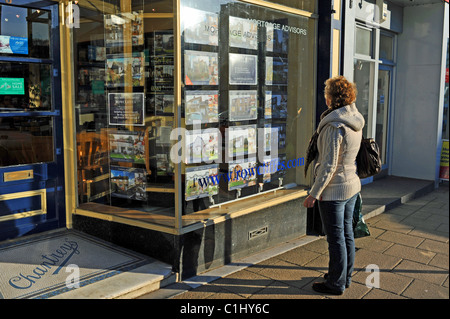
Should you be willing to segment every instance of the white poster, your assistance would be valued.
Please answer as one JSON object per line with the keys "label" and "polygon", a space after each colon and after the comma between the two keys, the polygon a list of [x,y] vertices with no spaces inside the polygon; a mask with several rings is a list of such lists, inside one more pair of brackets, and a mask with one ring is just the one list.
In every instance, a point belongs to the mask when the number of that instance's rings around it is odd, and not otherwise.
{"label": "white poster", "polygon": [[186,147],[185,160],[186,164],[206,162],[212,162],[219,158],[219,139],[218,132],[212,131],[213,132],[199,133],[199,134],[193,131],[187,131],[185,136],[186,142]]}
{"label": "white poster", "polygon": [[234,90],[229,92],[229,121],[241,121],[248,120],[257,119],[257,90],[243,91]]}
{"label": "white poster", "polygon": [[201,44],[212,45],[217,46],[219,39],[218,35],[219,31],[218,27],[219,19],[217,14],[187,7],[182,7],[182,17],[186,17],[183,19],[184,35],[184,42],[187,43]]}
{"label": "white poster", "polygon": [[194,124],[194,120],[200,122],[201,124],[206,123],[215,123],[219,121],[218,108],[218,91],[187,91],[185,99],[185,121],[186,125]]}
{"label": "white poster", "polygon": [[229,19],[229,46],[234,47],[257,50],[258,48],[258,27],[256,23],[248,19],[239,18],[230,16]]}
{"label": "white poster", "polygon": [[257,145],[256,130],[256,125],[246,125],[244,126],[234,126],[228,128],[228,155],[231,159],[236,156],[242,156],[246,154],[252,154],[256,153]]}
{"label": "white poster", "polygon": [[228,190],[232,190],[246,187],[256,185],[257,175],[257,171],[258,167],[256,161],[251,161],[249,162],[242,162],[231,164],[229,166],[229,175]]}
{"label": "white poster", "polygon": [[218,68],[218,53],[187,50],[185,52],[185,85],[218,85],[218,77],[219,73]]}
{"label": "white poster", "polygon": [[239,54],[229,53],[229,84],[234,85],[257,85],[258,73],[257,62],[259,58],[255,55],[251,55]]}
{"label": "white poster", "polygon": [[145,125],[144,104],[144,93],[108,93],[108,116],[110,125],[134,125],[143,126]]}
{"label": "white poster", "polygon": [[218,174],[218,164],[213,164],[211,165],[194,167],[186,168],[185,200],[187,201],[199,198],[209,197],[210,195],[214,195],[218,194],[218,190],[219,186],[215,178]]}

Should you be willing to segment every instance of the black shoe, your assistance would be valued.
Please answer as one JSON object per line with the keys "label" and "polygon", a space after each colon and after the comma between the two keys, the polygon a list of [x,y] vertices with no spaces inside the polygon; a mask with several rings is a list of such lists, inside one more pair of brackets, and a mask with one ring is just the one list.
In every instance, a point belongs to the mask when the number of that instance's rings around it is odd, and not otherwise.
{"label": "black shoe", "polygon": [[[328,278],[328,273],[325,273],[323,277],[325,280]],[[349,288],[349,286],[351,285],[347,284],[346,283],[345,288]]]}
{"label": "black shoe", "polygon": [[320,293],[336,295],[342,295],[344,291],[340,291],[332,289],[325,285],[325,283],[314,283],[312,286],[313,290]]}

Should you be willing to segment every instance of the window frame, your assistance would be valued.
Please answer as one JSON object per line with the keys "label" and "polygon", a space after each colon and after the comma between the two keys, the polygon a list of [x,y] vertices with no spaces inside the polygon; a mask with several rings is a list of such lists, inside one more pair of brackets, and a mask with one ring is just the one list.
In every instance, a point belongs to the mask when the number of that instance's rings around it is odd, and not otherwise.
{"label": "window frame", "polygon": [[[367,133],[367,137],[375,137],[376,133],[377,107],[378,80],[380,67],[384,65],[392,68],[391,77],[389,107],[387,111],[388,116],[386,126],[387,133],[386,158],[386,162],[382,165],[382,169],[387,171],[389,175],[392,163],[391,158],[391,151],[392,143],[390,143],[393,129],[392,130],[393,117],[394,115],[392,111],[395,98],[396,63],[397,49],[397,34],[381,28],[380,25],[367,23],[367,21],[363,26],[364,21],[355,20],[355,44],[353,58],[367,62],[371,62],[370,83],[370,101],[368,114]],[[370,29],[372,33],[373,56],[369,56],[356,53],[356,28]],[[381,35],[391,37],[393,40],[393,60],[380,59],[380,47]],[[372,177],[361,180],[363,186],[373,181],[373,177]]]}

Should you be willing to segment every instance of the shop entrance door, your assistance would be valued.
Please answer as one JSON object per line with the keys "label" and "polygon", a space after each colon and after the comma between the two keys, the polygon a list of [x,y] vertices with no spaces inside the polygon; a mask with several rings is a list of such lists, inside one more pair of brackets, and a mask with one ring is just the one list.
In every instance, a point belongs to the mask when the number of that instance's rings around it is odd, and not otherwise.
{"label": "shop entrance door", "polygon": [[5,1],[0,4],[0,241],[65,226],[64,183],[64,172],[62,147],[61,88],[60,71],[58,5],[51,1],[42,1],[34,2],[22,0]]}

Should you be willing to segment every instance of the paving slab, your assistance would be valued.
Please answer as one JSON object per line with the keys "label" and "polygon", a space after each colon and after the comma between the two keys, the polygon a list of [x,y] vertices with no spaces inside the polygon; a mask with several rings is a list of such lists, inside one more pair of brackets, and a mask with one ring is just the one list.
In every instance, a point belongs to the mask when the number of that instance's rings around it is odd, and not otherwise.
{"label": "paving slab", "polygon": [[426,281],[436,285],[442,285],[448,277],[448,271],[441,268],[436,267],[415,262],[407,260],[403,260],[391,271],[400,275],[422,280],[422,281]]}
{"label": "paving slab", "polygon": [[289,284],[290,285],[299,288],[301,288],[309,284],[314,280],[322,276],[322,273],[314,270],[302,268],[287,262],[282,261],[264,268],[258,272],[259,275]]}
{"label": "paving slab", "polygon": [[274,280],[265,276],[247,270],[243,270],[217,280],[210,284],[224,289],[230,292],[246,297],[249,297],[259,291],[272,284]]}
{"label": "paving slab", "polygon": [[305,247],[299,247],[301,248],[294,249],[290,251],[278,256],[279,259],[283,260],[296,265],[303,266],[320,256],[321,256],[321,254],[304,248]]}
{"label": "paving slab", "polygon": [[355,254],[355,261],[354,268],[359,271],[361,270],[365,271],[369,265],[377,265],[380,271],[388,271],[392,269],[396,266],[402,261],[401,257],[395,256],[391,256],[376,252],[365,249],[359,249]]}
{"label": "paving slab", "polygon": [[433,220],[429,218],[424,219],[412,217],[408,217],[401,221],[401,223],[405,226],[403,227],[410,227],[413,229],[418,229],[425,230],[431,232],[437,229],[444,222],[442,222],[438,220]]}
{"label": "paving slab", "polygon": [[[386,230],[380,228],[372,227],[372,224],[370,223],[370,219],[366,221],[366,222],[368,226],[370,234],[370,238],[374,238],[378,239],[379,236],[386,232]],[[356,240],[358,240],[357,238]]]}
{"label": "paving slab", "polygon": [[394,244],[393,243],[377,239],[371,236],[367,236],[369,237],[358,238],[355,240],[355,244],[356,248],[360,248],[365,249],[376,252],[381,253],[385,251]]}
{"label": "paving slab", "polygon": [[436,231],[449,233],[449,225],[447,224],[441,224],[440,226],[436,228]]}
{"label": "paving slab", "polygon": [[323,273],[323,274],[327,272],[328,270],[329,258],[328,254],[322,254],[320,256],[304,265],[305,268],[310,269]]}
{"label": "paving slab", "polygon": [[429,239],[425,239],[417,248],[427,250],[446,255],[448,256],[449,254],[449,245],[445,243]]}
{"label": "paving slab", "polygon": [[397,299],[409,299],[405,297],[397,294],[382,290],[378,289],[371,289],[367,294],[362,297],[362,299],[376,299],[380,300]]}
{"label": "paving slab", "polygon": [[328,298],[333,299],[362,299],[371,289],[364,284],[360,284],[360,283],[355,282],[351,284],[349,288],[345,290],[344,294],[339,296],[327,295]]}
{"label": "paving slab", "polygon": [[441,286],[435,285],[429,282],[416,279],[402,294],[404,296],[409,298],[418,299],[449,299],[449,289]]}
{"label": "paving slab", "polygon": [[438,253],[429,263],[429,265],[449,270],[449,256],[447,255],[440,254]]}
{"label": "paving slab", "polygon": [[[423,211],[419,210],[409,215],[409,217],[414,218],[425,220],[426,219],[433,215],[433,214],[427,211]],[[410,211],[410,209],[409,208],[405,208],[405,211]]]}
{"label": "paving slab", "polygon": [[385,255],[396,256],[405,259],[421,263],[428,264],[437,254],[431,251],[422,249],[414,248],[398,244],[394,244],[394,245],[387,249],[384,253]]}
{"label": "paving slab", "polygon": [[449,288],[449,280],[448,276],[445,282],[444,281],[443,287]]}
{"label": "paving slab", "polygon": [[438,230],[436,230],[432,232],[419,229],[413,229],[409,234],[409,235],[417,237],[426,238],[445,243],[449,243],[449,234]]}
{"label": "paving slab", "polygon": [[433,221],[437,221],[443,224],[449,225],[449,216],[445,216],[437,214],[431,214],[431,216],[426,220]]}
{"label": "paving slab", "polygon": [[422,212],[431,214],[440,215],[445,217],[448,216],[448,209],[442,208],[433,207],[429,207],[426,205],[424,205],[424,206],[417,210],[417,212]]}
{"label": "paving slab", "polygon": [[328,244],[325,238],[324,237],[320,237],[319,239],[313,242],[312,242],[304,247],[305,249],[317,252],[321,254],[329,252],[328,251]]}
{"label": "paving slab", "polygon": [[382,220],[377,222],[374,226],[374,227],[401,233],[407,234],[412,231],[415,227],[415,226],[404,223],[406,222],[400,221],[390,221]]}
{"label": "paving slab", "polygon": [[387,231],[381,235],[376,238],[383,240],[404,245],[407,246],[414,247],[418,247],[425,239],[418,237],[400,233],[392,231]]}
{"label": "paving slab", "polygon": [[254,294],[249,297],[249,299],[325,299],[325,296],[319,295],[313,291],[298,288],[282,282],[275,281],[263,289]]}
{"label": "paving slab", "polygon": [[207,297],[206,299],[246,299],[246,297],[240,295],[235,293],[233,293],[225,289],[222,289],[217,292]]}
{"label": "paving slab", "polygon": [[[388,271],[381,271],[379,279],[379,287],[375,288],[375,287],[371,290],[381,290],[385,291],[399,295],[409,286],[414,279],[396,274]],[[372,274],[364,271],[360,271],[355,275],[353,276],[352,280],[355,282],[366,285],[366,281],[368,280],[368,276]],[[369,278],[369,285],[371,285],[371,278]]]}
{"label": "paving slab", "polygon": [[[216,293],[223,291],[224,290],[220,287],[214,286],[215,285],[204,284],[194,289],[185,291],[183,293],[172,296],[170,297],[173,299],[206,299],[210,296]],[[139,298],[142,299],[146,299],[146,295]]]}

